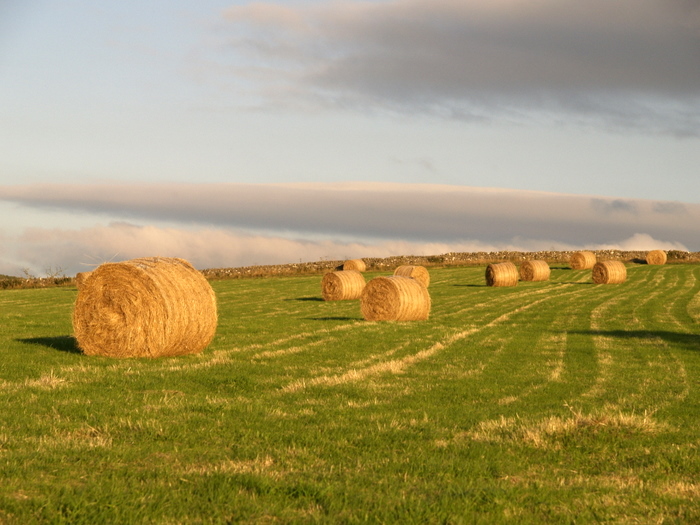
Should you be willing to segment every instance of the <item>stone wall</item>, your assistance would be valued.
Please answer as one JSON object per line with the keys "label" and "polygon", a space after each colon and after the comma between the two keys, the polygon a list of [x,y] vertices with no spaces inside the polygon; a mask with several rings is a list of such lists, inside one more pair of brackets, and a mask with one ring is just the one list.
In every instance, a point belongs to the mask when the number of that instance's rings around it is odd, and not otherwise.
{"label": "stone wall", "polygon": [[[367,271],[392,271],[400,265],[419,265],[427,267],[472,266],[484,265],[493,262],[509,260],[516,263],[527,260],[545,260],[553,265],[568,265],[569,258],[576,251],[553,251],[521,252],[502,251],[498,252],[452,252],[440,255],[428,256],[395,256],[384,258],[362,258],[367,266]],[[231,268],[206,269],[201,272],[209,279],[234,279],[252,277],[263,277],[305,274],[321,274],[342,268],[343,260],[326,261]],[[619,260],[632,263],[645,263],[646,251],[595,250],[598,260]],[[700,263],[700,252],[668,251],[668,263]]]}

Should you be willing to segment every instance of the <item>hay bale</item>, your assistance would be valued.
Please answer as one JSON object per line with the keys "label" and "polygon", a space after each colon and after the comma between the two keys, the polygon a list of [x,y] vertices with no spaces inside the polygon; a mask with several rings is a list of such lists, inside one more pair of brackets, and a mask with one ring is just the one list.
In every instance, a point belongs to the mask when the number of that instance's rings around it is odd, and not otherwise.
{"label": "hay bale", "polygon": [[214,292],[204,276],[183,259],[154,257],[137,259],[116,263],[105,263],[94,270],[79,290],[73,314],[74,335],[81,350],[86,354],[121,358],[136,357],[160,357],[199,353],[211,342],[217,327],[217,306]]}
{"label": "hay bale", "polygon": [[428,271],[425,267],[421,266],[403,265],[396,268],[393,274],[397,276],[409,277],[415,279],[422,284],[427,288],[430,282],[430,275]]}
{"label": "hay bale", "polygon": [[76,287],[77,287],[79,291],[84,285],[86,281],[90,276],[92,272],[78,272],[75,277],[75,281]]}
{"label": "hay bale", "polygon": [[364,276],[358,271],[354,270],[328,272],[324,275],[321,286],[322,290],[322,296],[325,301],[350,300],[359,299],[362,292],[366,284]]}
{"label": "hay bale", "polygon": [[351,270],[355,270],[361,272],[366,271],[366,266],[365,262],[361,259],[354,259],[345,261],[342,267],[343,271]]}
{"label": "hay bale", "polygon": [[573,254],[570,258],[570,265],[572,269],[576,270],[587,269],[592,269],[596,262],[596,257],[595,253],[588,251],[580,251]]}
{"label": "hay bale", "polygon": [[592,270],[592,278],[594,283],[599,284],[618,284],[626,281],[627,273],[625,265],[620,261],[602,261],[595,264]]}
{"label": "hay bale", "polygon": [[665,251],[661,250],[653,250],[647,253],[646,259],[646,263],[650,265],[665,265],[667,261],[667,255]]}
{"label": "hay bale", "polygon": [[363,291],[360,299],[362,315],[366,321],[411,321],[428,320],[431,306],[431,300],[427,288],[415,279],[402,276],[375,277],[368,282]]}
{"label": "hay bale", "polygon": [[499,287],[516,286],[518,282],[519,276],[517,267],[512,262],[508,261],[509,262],[496,263],[492,263],[487,266],[485,274],[486,282],[487,286]]}
{"label": "hay bale", "polygon": [[519,271],[520,280],[525,281],[546,281],[549,279],[551,271],[548,263],[543,260],[533,260],[531,261],[526,261],[521,264]]}

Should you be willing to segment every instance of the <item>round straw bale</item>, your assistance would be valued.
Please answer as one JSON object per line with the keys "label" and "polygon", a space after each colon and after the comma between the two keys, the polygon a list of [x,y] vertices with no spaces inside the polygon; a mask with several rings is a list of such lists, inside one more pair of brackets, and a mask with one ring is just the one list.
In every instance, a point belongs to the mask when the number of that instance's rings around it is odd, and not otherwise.
{"label": "round straw bale", "polygon": [[427,288],[430,282],[430,275],[428,271],[425,267],[421,266],[403,265],[396,268],[393,274],[397,276],[409,277],[415,279],[422,284]]}
{"label": "round straw bale", "polygon": [[596,257],[595,253],[588,251],[580,251],[573,254],[570,258],[570,264],[571,268],[575,270],[588,269],[593,268],[596,262]]}
{"label": "round straw bale", "polygon": [[402,276],[382,276],[370,280],[363,291],[360,299],[362,315],[366,321],[411,321],[428,320],[431,306],[431,300],[427,288],[415,279]]}
{"label": "round straw bale", "polygon": [[519,269],[520,280],[525,281],[546,281],[549,279],[551,271],[548,263],[543,260],[533,260],[531,261],[526,261],[522,263]]}
{"label": "round straw bale", "polygon": [[650,265],[662,265],[666,264],[667,259],[667,255],[665,251],[661,250],[653,250],[647,253],[646,259],[646,263]]}
{"label": "round straw bale", "polygon": [[358,271],[354,270],[327,272],[322,279],[322,296],[325,301],[350,300],[359,299],[362,292],[366,284],[364,276]]}
{"label": "round straw bale", "polygon": [[498,287],[517,286],[519,276],[517,267],[512,262],[508,261],[509,262],[496,263],[492,263],[487,266],[485,274],[486,282],[488,286]]}
{"label": "round straw bale", "polygon": [[351,259],[353,260],[348,260],[344,262],[342,270],[355,270],[361,272],[366,271],[366,266],[365,262],[361,259]]}
{"label": "round straw bale", "polygon": [[214,292],[204,276],[183,259],[154,257],[137,259],[116,263],[105,263],[94,270],[79,290],[73,314],[73,328],[78,345],[85,354],[120,358],[135,357],[160,357],[199,353],[211,342],[217,327],[217,306]]}
{"label": "round straw bale", "polygon": [[592,270],[592,278],[594,283],[599,284],[617,284],[625,282],[626,280],[627,273],[625,265],[620,261],[602,261],[595,264]]}
{"label": "round straw bale", "polygon": [[91,272],[80,272],[76,274],[75,279],[75,283],[77,288],[80,289],[82,288],[85,282],[90,276]]}

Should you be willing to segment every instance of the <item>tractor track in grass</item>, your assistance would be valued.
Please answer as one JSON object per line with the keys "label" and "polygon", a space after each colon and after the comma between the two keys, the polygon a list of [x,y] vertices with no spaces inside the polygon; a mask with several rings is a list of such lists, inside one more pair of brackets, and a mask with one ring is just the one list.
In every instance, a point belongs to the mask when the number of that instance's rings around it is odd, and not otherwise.
{"label": "tractor track in grass", "polygon": [[[655,323],[663,322],[675,330],[692,333],[692,328],[674,315],[680,311],[694,312],[692,305],[698,302],[696,271],[684,273],[685,279],[677,272],[667,272],[663,266],[653,271],[631,272],[626,289],[613,286],[596,286],[588,283],[588,271],[566,272],[546,284],[528,284],[509,291],[483,287],[476,288],[476,293],[439,294],[425,332],[418,339],[409,329],[404,336],[400,328],[387,348],[374,348],[346,356],[334,355],[334,347],[348,339],[360,342],[381,332],[387,325],[352,319],[337,325],[314,328],[322,317],[308,319],[308,309],[292,309],[290,314],[306,318],[299,333],[288,334],[265,342],[219,348],[189,359],[156,361],[150,368],[171,372],[233,365],[241,359],[257,362],[277,363],[284,359],[313,354],[314,358],[328,356],[329,361],[295,372],[299,377],[281,386],[279,392],[290,393],[313,387],[355,383],[384,374],[399,374],[420,363],[425,362],[447,351],[468,353],[470,345],[486,341],[498,341],[492,352],[475,358],[471,364],[453,372],[466,379],[481,375],[497,362],[507,361],[515,350],[509,347],[514,337],[504,326],[510,323],[514,334],[526,321],[517,316],[532,314],[539,308],[556,308],[559,314],[542,326],[527,351],[533,369],[531,381],[516,394],[506,394],[495,400],[498,404],[509,405],[541,392],[551,383],[567,381],[567,355],[570,331],[591,333],[596,379],[581,396],[585,398],[596,398],[604,394],[620,366],[619,357],[609,351],[612,336],[604,333],[612,328],[605,321],[622,304],[631,328],[642,333],[649,327],[640,320],[650,309]],[[101,375],[94,366],[82,365],[53,370],[51,375],[36,381],[17,384],[4,383],[0,388],[6,391],[21,388],[62,388],[74,381],[95,380]],[[673,399],[687,395],[687,373],[677,355],[661,352],[648,362],[648,366],[663,367],[684,383],[685,394],[676,390]],[[274,303],[276,312],[281,298],[273,296],[257,305],[261,310]],[[435,286],[451,287],[460,284],[451,279],[435,280]],[[663,339],[649,337],[643,344],[664,347]],[[112,364],[126,374],[133,373],[127,362]],[[644,284],[644,292],[630,292],[630,288]],[[658,315],[658,303],[663,304],[662,313]],[[325,304],[326,314],[332,306]],[[584,325],[588,314],[588,328]]]}
{"label": "tractor track in grass", "polygon": [[[402,357],[376,362],[369,366],[362,367],[352,363],[341,373],[329,375],[325,374],[302,378],[291,382],[282,388],[282,392],[294,392],[316,386],[332,386],[361,381],[385,373],[397,374],[403,372],[406,368],[427,360],[453,345],[470,337],[501,325],[514,316],[549,301],[572,298],[587,292],[579,288],[571,290],[573,283],[558,285],[554,294],[551,289],[524,290],[519,294],[511,294],[494,300],[500,312],[494,316],[493,311],[493,304],[489,308],[489,302],[480,303],[473,308],[484,310],[479,317],[470,319],[470,327],[460,331],[452,331],[426,347]],[[483,362],[467,373],[474,374],[484,370]],[[512,305],[503,313],[501,308],[506,304]],[[454,314],[446,314],[446,316],[459,315],[462,311]],[[531,300],[524,304],[522,300]],[[472,311],[465,307],[464,311]]]}

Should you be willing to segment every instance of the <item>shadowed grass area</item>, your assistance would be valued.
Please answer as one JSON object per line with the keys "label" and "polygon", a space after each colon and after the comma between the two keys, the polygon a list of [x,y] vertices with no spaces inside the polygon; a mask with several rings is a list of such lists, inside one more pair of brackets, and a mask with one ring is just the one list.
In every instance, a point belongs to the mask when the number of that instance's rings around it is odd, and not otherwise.
{"label": "shadowed grass area", "polygon": [[625,339],[634,339],[642,341],[646,341],[659,339],[667,343],[673,344],[675,346],[684,347],[692,351],[700,352],[700,334],[674,332],[663,330],[650,331],[630,330],[610,330],[608,331],[598,330],[587,332],[588,334]]}
{"label": "shadowed grass area", "polygon": [[50,348],[66,352],[75,353],[81,353],[76,340],[75,337],[66,335],[67,336],[46,337],[42,337],[18,339],[19,342],[30,344],[41,345]]}
{"label": "shadowed grass area", "polygon": [[700,463],[697,434],[700,403],[700,265],[628,266],[628,281],[618,285],[591,285],[589,272],[553,267],[550,282],[521,282],[514,288],[486,288],[483,267],[431,269],[432,311],[428,322],[364,322],[357,301],[319,301],[321,277],[305,276],[212,282],[219,302],[220,318],[216,338],[204,353],[177,358],[120,360],[82,355],[70,333],[74,289],[0,290],[0,397],[4,408],[0,415],[0,523],[534,523],[690,523],[700,521]]}

